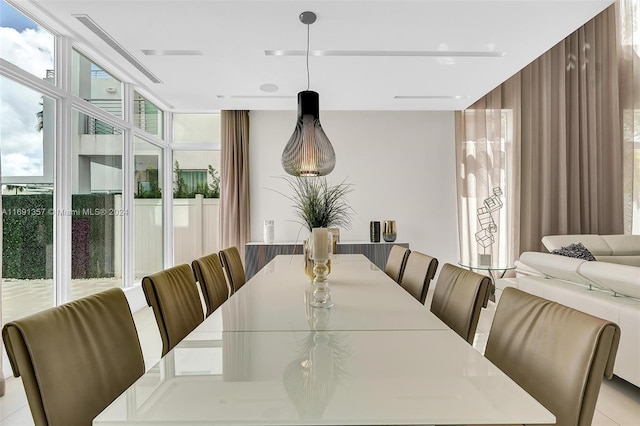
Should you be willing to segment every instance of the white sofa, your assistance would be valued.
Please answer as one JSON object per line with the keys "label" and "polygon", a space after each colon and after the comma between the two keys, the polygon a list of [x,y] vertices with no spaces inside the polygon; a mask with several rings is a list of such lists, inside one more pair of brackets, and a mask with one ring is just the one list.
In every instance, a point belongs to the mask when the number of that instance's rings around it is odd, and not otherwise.
{"label": "white sofa", "polygon": [[518,267],[524,271],[515,278],[504,278],[496,281],[496,302],[505,288],[511,286],[547,299],[552,300],[590,314],[617,323],[621,329],[621,337],[614,369],[616,375],[635,385],[640,387],[640,267],[604,261],[587,261],[548,253],[526,252],[520,256]]}
{"label": "white sofa", "polygon": [[549,252],[569,245],[573,243],[582,243],[594,256],[598,261],[602,261],[636,266],[640,266],[640,235],[607,235],[584,234],[580,235],[560,235],[546,236],[542,238],[542,242]]}
{"label": "white sofa", "polygon": [[[598,261],[630,265],[640,267],[640,235],[611,235],[582,234],[578,235],[558,235],[546,236],[542,238],[542,243],[549,252],[565,247],[571,244],[582,243]],[[540,273],[517,260],[515,263],[516,269],[516,277],[533,275],[538,277]]]}

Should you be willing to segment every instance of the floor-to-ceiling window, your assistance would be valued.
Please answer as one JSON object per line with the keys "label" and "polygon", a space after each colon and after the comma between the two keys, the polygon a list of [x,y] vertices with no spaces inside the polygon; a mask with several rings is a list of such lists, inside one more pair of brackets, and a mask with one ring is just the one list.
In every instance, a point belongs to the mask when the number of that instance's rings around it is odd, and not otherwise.
{"label": "floor-to-ceiling window", "polygon": [[461,260],[464,264],[482,266],[490,265],[496,267],[511,265],[517,256],[514,240],[514,172],[512,111],[504,109],[470,109],[461,113],[459,119],[459,127],[464,130],[463,138],[458,149],[458,185],[459,196],[458,203],[460,211],[459,219]]}
{"label": "floor-to-ceiling window", "polygon": [[623,114],[623,129],[625,164],[625,192],[626,208],[630,210],[625,212],[630,223],[631,233],[640,235],[640,76],[640,0],[623,0],[619,2],[620,13],[620,38],[622,54],[622,59],[620,63],[620,75],[621,99]]}
{"label": "floor-to-ceiling window", "polygon": [[123,206],[123,135],[121,131],[97,118],[75,110],[72,115],[72,198],[71,221],[72,251],[71,256],[72,300],[110,287],[122,287],[122,278],[123,242],[122,238],[123,222],[129,212]]}
{"label": "floor-to-ceiling window", "polygon": [[[54,190],[54,145],[56,129],[56,100],[37,89],[0,75],[0,164],[2,191],[2,295],[4,302],[2,313],[2,323],[52,306],[54,302],[54,264],[56,260],[53,243],[55,210],[53,202]],[[55,85],[55,36],[5,2],[0,1],[0,58],[21,70],[27,79],[36,80],[46,86]]]}
{"label": "floor-to-ceiling window", "polygon": [[[134,287],[146,275],[220,249],[219,199],[220,195],[220,113],[167,113],[161,103],[147,87],[139,87],[91,47],[69,37],[51,35],[60,31],[49,31],[5,2],[0,0],[0,79],[2,102],[0,151],[2,155],[3,233],[4,321],[111,287]],[[5,295],[19,288],[23,299],[14,303]]]}
{"label": "floor-to-ceiling window", "polygon": [[134,144],[134,222],[133,227],[135,252],[134,271],[135,280],[141,279],[145,276],[163,269],[163,222],[163,210],[162,199],[164,192],[163,149],[156,145],[136,136]]}
{"label": "floor-to-ceiling window", "polygon": [[3,322],[110,287],[129,287],[137,284],[143,276],[163,268],[166,256],[162,202],[164,184],[163,161],[170,154],[169,143],[164,140],[164,112],[152,96],[139,94],[132,83],[126,83],[86,49],[65,37],[57,37],[7,3],[0,0],[0,31],[1,139],[0,143],[3,205]]}
{"label": "floor-to-ceiling window", "polygon": [[220,249],[220,213],[219,209],[220,187],[220,114],[173,114],[172,126],[173,132],[173,154],[172,158],[173,176],[173,220],[174,260],[176,264],[187,262]]}
{"label": "floor-to-ceiling window", "polygon": [[0,126],[0,142],[2,181],[2,276],[3,280],[2,295],[4,301],[3,322],[29,314],[52,306],[54,300],[53,273],[55,258],[53,247],[54,216],[53,201],[54,190],[53,167],[55,123],[55,101],[39,92],[0,76],[0,99],[1,103]]}

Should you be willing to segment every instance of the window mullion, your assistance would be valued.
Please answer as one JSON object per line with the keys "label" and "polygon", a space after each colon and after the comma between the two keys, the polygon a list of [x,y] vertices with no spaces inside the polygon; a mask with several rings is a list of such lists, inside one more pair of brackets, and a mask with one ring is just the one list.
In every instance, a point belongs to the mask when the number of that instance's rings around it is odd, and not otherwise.
{"label": "window mullion", "polygon": [[[173,209],[173,150],[166,146],[163,150],[164,171],[163,194],[162,198],[163,208],[163,216],[164,220],[163,224],[164,260],[165,267],[173,266],[174,262],[174,244],[173,240],[174,236]],[[171,112],[165,112],[164,131],[166,145],[171,146],[173,139],[173,117]]]}
{"label": "window mullion", "polygon": [[130,287],[134,285],[135,252],[134,223],[135,218],[134,197],[134,135],[131,124],[133,117],[132,109],[133,91],[133,85],[124,82],[123,99],[123,119],[131,126],[124,133],[123,160],[123,210],[128,213],[122,217],[123,223],[123,238],[122,281],[123,287]]}
{"label": "window mullion", "polygon": [[[70,142],[72,138],[71,126],[72,118],[71,106],[67,94],[56,102],[56,130],[54,148],[55,155],[54,176],[54,263],[54,305],[65,303],[71,299],[71,287],[72,279],[71,264],[72,242],[72,216],[64,212],[71,212],[72,208],[72,146]],[[70,58],[71,42],[67,37],[59,37],[56,48],[57,54],[57,74],[56,81],[61,90],[70,87],[71,74],[70,72],[71,62]]]}

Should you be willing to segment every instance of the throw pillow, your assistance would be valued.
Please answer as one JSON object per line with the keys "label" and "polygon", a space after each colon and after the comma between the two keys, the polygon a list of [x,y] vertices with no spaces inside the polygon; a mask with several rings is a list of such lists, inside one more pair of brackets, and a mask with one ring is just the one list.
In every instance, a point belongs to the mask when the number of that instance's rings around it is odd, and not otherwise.
{"label": "throw pillow", "polygon": [[552,250],[551,253],[564,256],[581,259],[589,261],[595,261],[596,259],[588,249],[581,243],[575,243],[559,249]]}

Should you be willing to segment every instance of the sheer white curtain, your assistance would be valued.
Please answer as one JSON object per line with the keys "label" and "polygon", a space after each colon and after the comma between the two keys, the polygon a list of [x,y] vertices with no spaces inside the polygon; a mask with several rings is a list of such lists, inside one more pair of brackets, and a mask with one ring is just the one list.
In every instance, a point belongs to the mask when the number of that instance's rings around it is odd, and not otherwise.
{"label": "sheer white curtain", "polygon": [[514,80],[497,88],[469,109],[456,113],[456,146],[459,234],[461,251],[460,256],[462,262],[466,264],[480,264],[479,255],[486,254],[491,256],[491,266],[496,267],[512,265],[517,256],[518,234],[516,215],[519,202],[518,194],[519,168],[519,139],[514,131],[519,115],[516,110],[506,108],[510,103],[503,99],[505,93],[514,96],[513,90]]}
{"label": "sheer white curtain", "polygon": [[619,67],[620,106],[622,111],[624,151],[624,193],[625,233],[640,234],[640,0],[623,0],[618,3],[620,19],[618,25],[620,40],[618,53]]}

